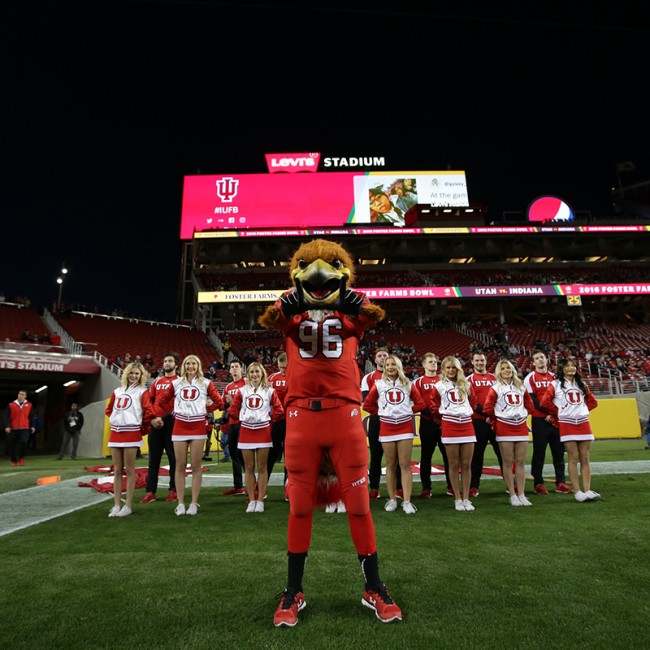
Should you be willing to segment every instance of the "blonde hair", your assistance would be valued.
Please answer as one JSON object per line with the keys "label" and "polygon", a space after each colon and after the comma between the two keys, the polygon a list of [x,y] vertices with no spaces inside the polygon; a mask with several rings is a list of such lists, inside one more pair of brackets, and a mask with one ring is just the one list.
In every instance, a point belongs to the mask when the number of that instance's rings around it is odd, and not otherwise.
{"label": "blonde hair", "polygon": [[261,363],[257,362],[253,362],[248,365],[246,372],[246,380],[249,385],[252,384],[250,377],[250,370],[256,367],[260,369],[262,374],[262,377],[260,382],[260,386],[264,388],[268,387],[268,376],[267,372],[265,368]]}
{"label": "blonde hair", "polygon": [[428,358],[433,358],[437,361],[439,361],[439,360],[436,354],[432,352],[426,352],[423,356],[421,360],[422,364],[424,364]]}
{"label": "blonde hair", "polygon": [[[452,355],[447,355],[442,361],[440,365],[441,369],[441,373],[444,378],[453,382],[458,389],[463,399],[469,395],[470,388],[461,364],[458,358]],[[448,378],[444,369],[446,364],[451,363],[457,369],[457,373],[455,381]]]}
{"label": "blonde hair", "polygon": [[501,373],[504,367],[510,367],[513,373],[513,377],[512,382],[517,389],[521,389],[523,385],[523,382],[518,375],[517,371],[513,363],[507,359],[500,359],[496,365],[495,369],[495,373],[497,381],[506,384],[505,380],[501,378]]}
{"label": "blonde hair", "polygon": [[131,371],[135,370],[139,370],[141,373],[140,379],[138,383],[138,387],[145,387],[149,376],[149,374],[142,364],[139,362],[132,362],[127,365],[124,369],[122,373],[121,380],[121,385],[125,388],[129,386],[129,381],[128,377]]}
{"label": "blonde hair", "polygon": [[180,369],[179,376],[185,381],[189,381],[187,377],[187,363],[190,361],[195,361],[197,364],[197,377],[202,380],[204,376],[200,358],[196,355],[190,354],[184,358]]}
{"label": "blonde hair", "polygon": [[[384,364],[390,359],[394,360],[396,364],[398,372],[398,379],[400,383],[404,386],[408,386],[410,382],[406,376],[403,369],[403,365],[400,359],[395,355],[390,354],[385,360]],[[388,379],[386,365],[384,365],[384,369],[382,376],[384,380]]]}

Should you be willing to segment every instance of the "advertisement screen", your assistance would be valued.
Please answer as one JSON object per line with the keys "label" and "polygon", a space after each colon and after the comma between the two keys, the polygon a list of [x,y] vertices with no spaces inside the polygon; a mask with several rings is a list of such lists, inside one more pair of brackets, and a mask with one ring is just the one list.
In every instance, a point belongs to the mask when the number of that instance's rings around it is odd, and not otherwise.
{"label": "advertisement screen", "polygon": [[468,197],[464,171],[408,172],[338,172],[316,173],[216,175],[185,176],[184,183],[181,222],[181,240],[192,239],[196,233],[229,230],[240,231],[250,229],[309,229],[327,227],[342,227],[348,224],[361,224],[394,227],[403,227],[409,224],[405,214],[417,205],[438,206],[468,206]]}

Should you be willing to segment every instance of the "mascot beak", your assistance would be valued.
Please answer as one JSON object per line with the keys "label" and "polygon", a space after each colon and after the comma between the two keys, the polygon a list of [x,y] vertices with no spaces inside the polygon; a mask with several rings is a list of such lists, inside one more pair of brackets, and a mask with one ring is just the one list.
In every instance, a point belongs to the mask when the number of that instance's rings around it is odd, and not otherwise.
{"label": "mascot beak", "polygon": [[323,259],[319,258],[303,268],[298,267],[293,272],[292,277],[295,284],[297,279],[302,286],[307,303],[314,305],[326,305],[335,302],[338,298],[342,284],[341,279],[345,278],[344,286],[349,279],[350,271],[344,267],[337,269]]}

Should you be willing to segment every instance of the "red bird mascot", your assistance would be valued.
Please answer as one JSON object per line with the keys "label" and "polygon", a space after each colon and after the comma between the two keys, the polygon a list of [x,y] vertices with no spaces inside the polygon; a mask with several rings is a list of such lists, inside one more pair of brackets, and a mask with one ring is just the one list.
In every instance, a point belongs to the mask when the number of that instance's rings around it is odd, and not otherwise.
{"label": "red bird mascot", "polygon": [[378,619],[387,623],[403,620],[401,610],[393,601],[379,575],[375,533],[370,507],[367,478],[368,452],[361,414],[360,375],[356,360],[358,345],[367,328],[385,318],[384,310],[350,288],[354,280],[354,265],[348,252],[338,243],[319,239],[301,245],[290,260],[290,276],[294,286],[258,319],[264,328],[280,330],[286,338],[287,368],[285,463],[287,468],[290,509],[288,528],[288,582],[274,617],[275,626],[294,627],[298,622],[298,612],[306,606],[302,582],[312,531],[313,512],[317,504],[321,463],[330,460],[339,482],[341,495],[346,507],[350,530],[365,580],[365,590],[361,603],[375,612]]}

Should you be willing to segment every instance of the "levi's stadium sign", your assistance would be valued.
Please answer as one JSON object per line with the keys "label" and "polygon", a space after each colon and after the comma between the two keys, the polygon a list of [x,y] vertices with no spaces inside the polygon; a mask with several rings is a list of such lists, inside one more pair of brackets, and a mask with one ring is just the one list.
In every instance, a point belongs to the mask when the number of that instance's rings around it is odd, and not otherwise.
{"label": "levi's stadium sign", "polygon": [[[317,172],[321,161],[321,153],[285,153],[265,154],[266,161],[269,173],[282,173]],[[322,166],[326,169],[338,169],[345,170],[354,168],[363,169],[380,167],[386,168],[385,156],[364,156],[338,157],[324,157]]]}

